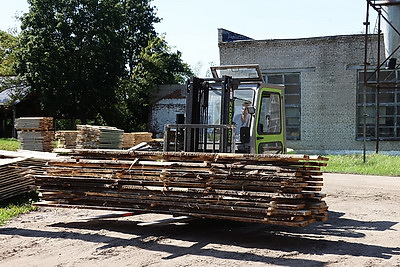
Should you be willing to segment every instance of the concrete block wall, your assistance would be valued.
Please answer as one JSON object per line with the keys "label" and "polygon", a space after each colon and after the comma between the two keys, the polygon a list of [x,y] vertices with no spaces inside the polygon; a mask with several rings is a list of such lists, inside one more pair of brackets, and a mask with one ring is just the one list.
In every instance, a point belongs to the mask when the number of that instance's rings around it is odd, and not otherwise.
{"label": "concrete block wall", "polygon": [[[241,64],[248,64],[252,63],[259,64],[263,74],[297,72],[301,77],[301,140],[293,141],[288,141],[288,146],[300,152],[325,154],[334,153],[351,153],[363,151],[363,142],[356,141],[356,100],[357,74],[359,70],[363,70],[364,54],[364,35],[349,35],[294,39],[266,40],[242,40],[230,42],[219,42],[220,58],[220,65]],[[400,141],[380,141],[380,151],[400,151]],[[373,151],[375,146],[375,142],[367,142],[367,149]],[[374,63],[375,59],[371,57],[370,62]],[[372,44],[377,45],[376,38]]]}

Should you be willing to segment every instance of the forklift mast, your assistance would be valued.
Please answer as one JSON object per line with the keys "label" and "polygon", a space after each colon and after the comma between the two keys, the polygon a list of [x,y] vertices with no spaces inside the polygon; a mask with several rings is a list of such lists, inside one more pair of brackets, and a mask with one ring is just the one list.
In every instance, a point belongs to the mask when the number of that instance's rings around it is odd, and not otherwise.
{"label": "forklift mast", "polygon": [[[229,76],[224,76],[221,78],[203,78],[193,77],[187,82],[186,110],[185,124],[190,125],[194,125],[198,124],[205,125],[209,125],[209,92],[219,87],[221,108],[220,117],[220,125],[232,125],[232,116],[233,92],[239,84],[239,81]],[[187,151],[199,151],[196,144],[199,144],[201,133],[201,129],[191,128],[186,136],[185,146]],[[219,149],[225,152],[232,152],[228,147],[232,145],[231,138],[226,137],[227,133],[232,135],[231,131],[223,131],[224,139],[228,141],[226,145],[222,144],[223,148]],[[210,83],[212,83],[213,89],[211,89]]]}

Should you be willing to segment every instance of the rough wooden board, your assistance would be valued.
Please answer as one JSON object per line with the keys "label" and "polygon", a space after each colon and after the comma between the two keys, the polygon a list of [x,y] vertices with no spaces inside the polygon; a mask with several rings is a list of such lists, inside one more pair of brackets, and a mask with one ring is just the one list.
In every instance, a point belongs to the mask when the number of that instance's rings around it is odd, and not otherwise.
{"label": "rough wooden board", "polygon": [[325,157],[319,156],[313,156],[298,154],[252,154],[230,153],[213,153],[191,152],[172,152],[150,151],[133,151],[113,149],[94,149],[67,149],[63,150],[57,150],[56,152],[73,154],[80,155],[91,155],[100,157],[111,156],[120,156],[118,157],[140,155],[144,157],[146,156],[153,157],[178,158],[183,160],[186,158],[211,159],[226,159],[249,160],[266,160],[270,159],[274,160],[278,159],[297,160],[306,160],[310,159],[314,161],[319,160],[329,160]]}

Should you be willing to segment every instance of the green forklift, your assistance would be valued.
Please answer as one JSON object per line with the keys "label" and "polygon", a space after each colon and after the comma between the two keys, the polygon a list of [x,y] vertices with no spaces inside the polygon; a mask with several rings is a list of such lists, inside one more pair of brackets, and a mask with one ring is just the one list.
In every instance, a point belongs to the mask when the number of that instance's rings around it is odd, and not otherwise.
{"label": "green forklift", "polygon": [[284,85],[277,85],[265,84],[259,66],[252,64],[247,65],[211,66],[212,78],[204,78],[192,77],[186,84],[186,109],[184,123],[165,125],[164,138],[164,151],[206,152],[213,153],[240,153],[263,154],[286,153],[285,139]]}

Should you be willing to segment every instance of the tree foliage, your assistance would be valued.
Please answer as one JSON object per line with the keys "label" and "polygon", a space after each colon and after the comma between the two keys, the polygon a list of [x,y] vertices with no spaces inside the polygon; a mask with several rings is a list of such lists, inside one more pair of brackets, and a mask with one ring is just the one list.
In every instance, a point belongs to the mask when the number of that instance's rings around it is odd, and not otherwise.
{"label": "tree foliage", "polygon": [[28,81],[32,86],[33,92],[38,95],[45,111],[57,117],[68,117],[85,119],[95,117],[104,105],[114,101],[114,92],[119,79],[124,71],[123,42],[120,35],[120,30],[122,23],[121,12],[122,8],[117,0],[102,1],[92,0],[30,0],[30,11],[23,17],[22,24],[21,42],[22,48],[19,55],[21,61],[18,70],[26,75]]}
{"label": "tree foliage", "polygon": [[[107,124],[126,129],[135,130],[146,121],[135,117],[148,117],[137,112],[136,106],[149,106],[149,90],[155,87],[155,83],[173,82],[182,81],[182,73],[189,71],[188,67],[180,60],[180,53],[169,52],[166,42],[158,38],[153,25],[159,21],[149,0],[28,0],[30,11],[22,17],[21,47],[18,54],[19,62],[17,69],[19,73],[24,74],[32,88],[32,92],[38,96],[46,113],[59,118],[79,118],[83,121],[89,118],[101,117]],[[163,67],[174,68],[167,71]]]}
{"label": "tree foliage", "polygon": [[10,76],[14,76],[15,75],[14,66],[16,60],[15,51],[17,44],[18,38],[6,32],[0,30],[0,77]]}
{"label": "tree foliage", "polygon": [[181,83],[185,82],[192,73],[188,65],[182,61],[180,51],[172,52],[165,40],[161,37],[154,37],[149,41],[148,46],[141,50],[139,57],[139,62],[133,70],[132,77],[137,83],[146,82],[141,86],[148,86],[152,84],[162,85],[165,84]]}
{"label": "tree foliage", "polygon": [[22,77],[17,75],[15,70],[15,66],[17,62],[16,52],[18,47],[18,36],[2,31],[0,31],[0,92],[7,89],[11,89],[8,92],[9,101],[6,103],[2,103],[6,106],[13,106],[17,102],[23,99],[26,94],[26,88],[27,88],[25,79]]}
{"label": "tree foliage", "polygon": [[122,80],[118,96],[120,101],[119,109],[124,119],[121,123],[127,129],[131,131],[138,130],[144,130],[148,119],[147,114],[149,114],[149,104],[152,97],[157,91],[158,85],[184,83],[192,74],[188,65],[182,61],[180,51],[172,52],[165,40],[161,37],[156,36],[151,39],[146,47],[142,49],[137,58],[138,62],[132,70],[131,75],[127,78]]}
{"label": "tree foliage", "polygon": [[154,23],[160,22],[160,19],[156,16],[154,8],[149,5],[149,1],[127,0],[123,0],[124,14],[125,21],[123,29],[123,38],[125,42],[125,48],[126,64],[128,67],[128,74],[129,76],[138,63],[140,54],[142,49],[148,46],[148,42],[153,38],[157,36],[157,34],[154,28]]}

